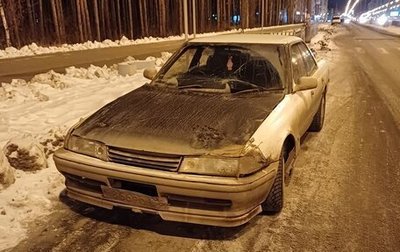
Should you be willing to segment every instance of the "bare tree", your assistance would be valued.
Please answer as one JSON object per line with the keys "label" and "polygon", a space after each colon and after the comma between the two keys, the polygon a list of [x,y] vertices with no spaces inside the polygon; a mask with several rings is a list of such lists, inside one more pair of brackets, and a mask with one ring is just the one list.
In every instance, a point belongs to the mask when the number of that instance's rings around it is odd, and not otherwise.
{"label": "bare tree", "polygon": [[57,6],[58,1],[56,0],[52,0],[51,3],[52,12],[53,22],[54,29],[56,33],[57,40],[60,44],[61,40],[60,31],[60,27],[58,22],[58,18],[57,16],[58,14],[56,4]]}
{"label": "bare tree", "polygon": [[132,6],[131,1],[128,0],[128,4],[129,18],[129,22],[130,34],[130,38],[133,38],[134,37],[133,30],[133,17]]}
{"label": "bare tree", "polygon": [[122,34],[121,20],[120,5],[120,0],[116,0],[116,9],[117,17],[116,15],[117,21],[118,31],[118,35],[121,36]]}
{"label": "bare tree", "polygon": [[4,10],[2,0],[0,0],[0,13],[5,32],[6,42],[7,47],[10,47],[11,45],[10,35],[7,23],[7,21]]}
{"label": "bare tree", "polygon": [[100,29],[99,20],[98,3],[98,1],[97,0],[93,0],[93,5],[95,21],[96,33],[96,37],[97,41],[100,41],[101,39]]}
{"label": "bare tree", "polygon": [[40,14],[39,12],[40,28],[41,38],[44,38],[45,34],[44,24],[43,11],[43,0],[39,0],[39,10]]}
{"label": "bare tree", "polygon": [[76,8],[78,23],[79,35],[80,41],[83,41],[84,39],[84,32],[82,22],[83,22],[82,19],[82,14],[80,0],[76,0]]}

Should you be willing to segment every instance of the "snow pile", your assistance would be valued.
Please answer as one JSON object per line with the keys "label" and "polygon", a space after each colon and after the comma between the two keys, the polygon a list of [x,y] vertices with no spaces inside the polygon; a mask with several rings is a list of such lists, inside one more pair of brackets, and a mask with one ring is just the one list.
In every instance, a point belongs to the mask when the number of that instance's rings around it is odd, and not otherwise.
{"label": "snow pile", "polygon": [[319,26],[319,30],[322,34],[322,39],[320,39],[316,42],[318,43],[320,47],[319,50],[326,50],[330,51],[332,49],[329,47],[329,43],[331,39],[331,38],[336,32],[336,26],[328,25],[324,25],[320,27]]}
{"label": "snow pile", "polygon": [[69,67],[65,69],[66,73],[62,74],[56,72],[52,70],[46,73],[38,74],[33,77],[29,83],[35,83],[46,84],[56,89],[61,89],[68,88],[70,83],[67,83],[65,77],[68,77],[84,79],[109,79],[113,76],[118,74],[114,66],[108,67],[105,65],[101,67],[90,65],[89,68],[77,68],[73,66]]}
{"label": "snow pile", "polygon": [[10,165],[16,169],[26,171],[34,171],[43,169],[48,167],[47,161],[43,146],[39,143],[31,136],[24,136],[21,138],[16,138],[9,141],[4,148],[4,153],[7,158]]}
{"label": "snow pile", "polygon": [[15,100],[20,103],[25,101],[34,99],[40,101],[46,101],[48,100],[48,96],[47,96],[42,93],[34,86],[24,80],[20,79],[13,79],[11,83],[3,83],[0,87],[0,102],[9,99]]}
{"label": "snow pile", "polygon": [[163,66],[166,62],[172,55],[172,53],[167,52],[163,52],[162,51],[161,56],[160,58],[150,57],[149,57],[145,60],[154,60],[157,67],[159,67]]}
{"label": "snow pile", "polygon": [[7,188],[7,187],[15,182],[14,168],[12,168],[3,152],[0,152],[0,191],[5,188]]}
{"label": "snow pile", "polygon": [[42,136],[39,137],[39,141],[40,143],[43,147],[44,153],[46,156],[46,158],[50,158],[48,157],[53,154],[55,151],[63,146],[66,134],[68,130],[68,128],[64,126],[63,128],[59,127],[49,130],[49,131],[46,135]]}
{"label": "snow pile", "polygon": [[77,68],[73,66],[68,68],[66,68],[66,73],[65,75],[69,77],[88,79],[109,79],[113,76],[117,76],[118,72],[114,66],[108,67],[106,65],[102,67],[95,66],[90,64],[89,68]]}
{"label": "snow pile", "polygon": [[332,38],[337,35],[340,29],[340,27],[329,24],[320,24],[319,27],[317,35],[313,37],[309,46],[317,52],[318,52],[317,58],[321,57],[327,57],[329,58],[326,54],[330,52],[332,50],[337,48],[335,44],[333,43]]}
{"label": "snow pile", "polygon": [[66,83],[63,80],[63,75],[52,70],[51,70],[46,73],[38,74],[34,76],[28,84],[33,83],[47,84],[53,88],[59,89],[63,89],[68,87]]}

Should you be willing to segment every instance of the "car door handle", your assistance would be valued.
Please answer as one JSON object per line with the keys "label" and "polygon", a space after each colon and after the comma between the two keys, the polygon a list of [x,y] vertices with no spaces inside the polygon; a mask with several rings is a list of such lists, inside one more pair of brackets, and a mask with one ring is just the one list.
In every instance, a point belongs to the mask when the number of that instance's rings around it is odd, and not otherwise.
{"label": "car door handle", "polygon": [[311,91],[311,95],[314,95],[314,91]]}

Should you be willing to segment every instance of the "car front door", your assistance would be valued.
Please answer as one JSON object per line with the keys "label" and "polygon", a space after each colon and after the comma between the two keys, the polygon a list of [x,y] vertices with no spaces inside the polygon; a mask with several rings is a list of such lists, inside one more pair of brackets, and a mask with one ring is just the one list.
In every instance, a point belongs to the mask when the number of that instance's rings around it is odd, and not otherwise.
{"label": "car front door", "polygon": [[[292,94],[294,102],[295,109],[297,113],[297,122],[299,133],[300,135],[304,134],[307,130],[311,122],[313,115],[313,110],[314,90],[303,90],[301,91],[297,91]],[[307,59],[307,52],[308,50],[302,42],[291,45],[291,64],[293,80],[292,83],[293,88],[297,84],[299,84],[300,78],[304,76],[310,76],[316,68],[316,64],[314,68]]]}

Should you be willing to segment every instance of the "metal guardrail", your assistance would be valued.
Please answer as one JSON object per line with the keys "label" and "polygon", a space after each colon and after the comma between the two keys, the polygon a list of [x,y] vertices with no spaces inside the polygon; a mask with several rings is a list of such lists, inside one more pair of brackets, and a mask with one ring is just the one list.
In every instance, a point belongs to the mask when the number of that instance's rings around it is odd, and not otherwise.
{"label": "metal guardrail", "polygon": [[310,42],[311,38],[313,37],[317,34],[318,30],[318,25],[316,24],[312,24],[308,25],[305,23],[301,23],[299,24],[282,25],[278,26],[263,27],[256,30],[252,29],[251,31],[243,31],[246,33],[259,33],[266,34],[281,35],[296,36],[301,38],[307,42]]}

